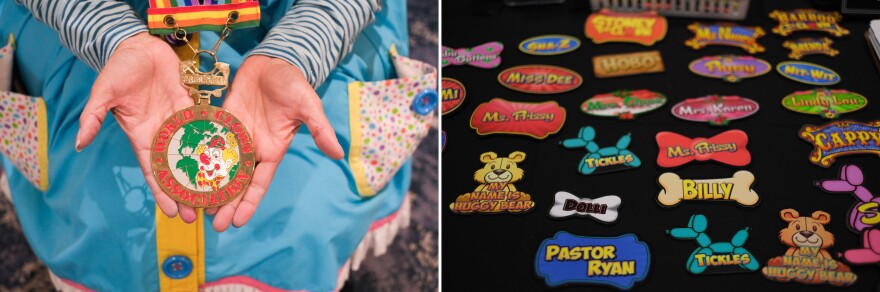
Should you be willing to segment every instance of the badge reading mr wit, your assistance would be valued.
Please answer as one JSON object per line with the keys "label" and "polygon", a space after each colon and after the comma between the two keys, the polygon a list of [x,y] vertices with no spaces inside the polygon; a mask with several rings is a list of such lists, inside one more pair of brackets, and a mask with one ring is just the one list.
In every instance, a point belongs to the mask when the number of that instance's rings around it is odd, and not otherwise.
{"label": "badge reading mr wit", "polygon": [[[151,156],[152,168],[157,182],[164,192],[177,202],[194,207],[216,207],[226,204],[245,192],[251,180],[255,164],[255,159],[251,136],[242,122],[226,110],[209,105],[210,97],[219,97],[228,85],[229,67],[227,63],[217,62],[214,51],[196,51],[192,60],[181,61],[180,66],[181,83],[195,100],[196,105],[178,111],[165,120],[156,134],[152,145]],[[200,71],[195,61],[200,53],[206,53],[214,57],[214,69],[208,72]],[[198,85],[216,87],[211,90],[194,88]]]}

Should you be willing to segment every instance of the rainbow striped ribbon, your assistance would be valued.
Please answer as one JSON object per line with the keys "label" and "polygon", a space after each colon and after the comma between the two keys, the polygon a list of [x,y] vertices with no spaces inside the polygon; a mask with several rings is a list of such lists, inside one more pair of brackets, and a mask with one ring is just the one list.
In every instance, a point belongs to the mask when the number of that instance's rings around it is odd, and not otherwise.
{"label": "rainbow striped ribbon", "polygon": [[260,23],[260,9],[258,0],[149,0],[151,8],[148,9],[148,27],[151,34],[170,34],[174,32],[175,28],[166,24],[165,18],[169,16],[174,17],[175,25],[189,32],[201,31],[205,30],[222,31],[226,25],[227,20],[233,11],[238,12],[238,20],[228,26],[235,29],[256,26]]}

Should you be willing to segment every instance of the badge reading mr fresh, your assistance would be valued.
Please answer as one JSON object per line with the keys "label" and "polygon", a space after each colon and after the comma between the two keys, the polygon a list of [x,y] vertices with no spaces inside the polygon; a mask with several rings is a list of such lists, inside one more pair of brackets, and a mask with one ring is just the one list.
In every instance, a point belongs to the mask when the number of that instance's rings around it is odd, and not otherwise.
{"label": "badge reading mr fresh", "polygon": [[[193,48],[193,60],[180,61],[181,84],[188,89],[190,95],[194,98],[196,105],[178,111],[165,120],[156,134],[152,145],[151,158],[152,169],[159,185],[166,194],[176,201],[192,207],[216,207],[226,204],[245,192],[252,178],[255,162],[251,135],[241,121],[227,111],[209,104],[210,97],[219,97],[228,84],[229,64],[216,61],[215,51],[199,51]],[[208,72],[201,72],[195,60],[201,52],[214,57],[214,69]],[[216,87],[212,90],[196,89],[198,85]],[[228,34],[228,27],[221,35],[218,45]],[[180,40],[189,41],[183,36]]]}

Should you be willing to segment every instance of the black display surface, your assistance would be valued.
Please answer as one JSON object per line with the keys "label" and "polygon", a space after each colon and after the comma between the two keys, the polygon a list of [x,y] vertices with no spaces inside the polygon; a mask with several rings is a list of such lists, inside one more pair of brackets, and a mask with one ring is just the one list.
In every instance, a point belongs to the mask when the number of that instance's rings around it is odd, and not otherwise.
{"label": "black display surface", "polygon": [[[705,214],[710,224],[706,232],[714,242],[729,241],[736,231],[749,226],[751,230],[745,246],[764,267],[771,257],[783,255],[788,247],[778,241],[778,232],[786,226],[778,214],[785,208],[794,208],[804,217],[819,209],[832,214],[826,229],[835,234],[836,244],[828,251],[833,254],[861,246],[861,236],[848,230],[845,217],[857,199],[848,194],[828,194],[813,185],[815,181],[837,177],[842,164],[857,164],[867,177],[864,186],[880,196],[880,160],[874,155],[841,156],[829,169],[813,165],[806,159],[813,147],[796,134],[804,124],[821,125],[830,121],[816,115],[797,114],[782,107],[781,99],[792,92],[817,88],[789,80],[774,72],[735,84],[696,75],[688,70],[688,63],[703,56],[726,54],[749,55],[739,48],[715,45],[695,52],[683,43],[694,34],[685,27],[695,21],[714,22],[710,19],[670,18],[667,38],[651,47],[628,43],[594,44],[584,36],[584,23],[590,12],[588,1],[572,1],[559,5],[510,8],[482,1],[443,1],[442,45],[454,48],[471,47],[491,41],[504,42],[501,65],[493,70],[466,66],[443,67],[443,76],[460,80],[467,88],[467,99],[456,111],[441,117],[448,141],[442,153],[442,287],[448,291],[618,291],[610,286],[588,285],[549,287],[535,272],[535,257],[539,244],[560,230],[583,236],[615,236],[632,233],[650,246],[651,262],[649,276],[632,290],[657,291],[880,291],[878,265],[851,266],[859,279],[851,288],[772,282],[757,272],[714,275],[692,275],[684,268],[688,257],[698,246],[693,240],[676,240],[665,233],[667,229],[686,226],[690,215]],[[840,56],[809,55],[801,59],[836,70],[843,81],[830,88],[845,89],[867,96],[869,104],[860,111],[844,114],[840,118],[865,122],[880,118],[880,76],[875,68],[864,36],[869,19],[845,18],[843,24],[852,33],[840,39],[818,32],[797,32],[786,38],[770,32],[776,23],[766,15],[774,9],[813,8],[814,2],[803,0],[752,1],[748,19],[736,23],[761,26],[768,34],[759,40],[767,51],[753,55],[774,64],[788,60],[789,51],[781,42],[802,37],[831,37]],[[518,165],[526,172],[516,188],[531,195],[537,206],[527,214],[467,215],[453,214],[448,208],[458,195],[473,191],[477,186],[472,174],[483,166],[478,155],[491,150],[503,157],[513,151],[524,151],[528,157]],[[479,137],[469,126],[470,116],[479,104],[496,97],[522,102],[556,101],[568,111],[562,131],[541,141],[525,136],[497,134]],[[657,146],[654,136],[660,131],[673,131],[691,137],[710,137],[729,129],[741,129],[748,133],[752,163],[745,167],[730,167],[714,162],[695,162],[670,170],[656,166]],[[756,207],[743,207],[731,202],[686,202],[670,208],[657,204],[658,175],[671,170],[684,178],[727,178],[740,169],[749,170],[758,178],[753,186],[762,199]],[[582,176],[577,169],[585,150],[561,148],[560,140],[576,137],[580,127],[589,125],[596,129],[599,147],[612,146],[622,134],[633,133],[629,148],[643,163],[637,169]],[[761,108],[757,114],[722,127],[676,119],[670,112],[671,106],[685,99],[711,94],[738,95],[757,101]],[[574,91],[550,95],[526,94],[500,86],[496,75],[506,68],[527,64],[545,64],[565,67],[581,74],[585,83]],[[580,103],[594,95],[621,89],[647,89],[667,95],[667,105],[629,121],[589,116],[580,111]],[[623,198],[619,220],[609,226],[587,218],[552,219],[548,214],[557,191],[565,191],[591,199],[613,194]],[[664,73],[602,79],[594,78],[591,60],[596,55],[645,51],[660,50],[666,69]],[[579,38],[583,45],[574,52],[553,56],[532,56],[519,51],[516,46],[527,38],[547,34],[564,34]]]}

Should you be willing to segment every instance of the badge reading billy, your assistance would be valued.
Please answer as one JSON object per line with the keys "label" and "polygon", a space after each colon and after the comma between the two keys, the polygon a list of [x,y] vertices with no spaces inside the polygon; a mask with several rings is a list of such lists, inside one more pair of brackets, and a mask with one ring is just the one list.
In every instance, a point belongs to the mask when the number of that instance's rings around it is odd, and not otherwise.
{"label": "badge reading billy", "polygon": [[576,38],[565,35],[544,35],[530,38],[525,40],[519,44],[519,50],[525,53],[533,55],[557,55],[567,53],[575,50],[580,46],[581,42]]}
{"label": "badge reading billy", "polygon": [[824,167],[829,167],[834,161],[836,157],[854,154],[872,154],[876,155],[880,154],[880,121],[874,121],[867,123],[863,123],[846,120],[840,120],[821,126],[805,125],[799,132],[799,136],[806,141],[814,145],[814,149],[809,157],[811,163]]}
{"label": "badge reading billy", "polygon": [[650,268],[650,253],[648,245],[644,242],[638,240],[637,236],[633,234],[627,234],[617,237],[591,237],[579,236],[563,231],[558,231],[553,238],[545,239],[539,246],[535,260],[536,274],[545,279],[546,284],[552,287],[568,284],[589,284],[606,285],[625,290],[629,290],[637,283],[646,278]]}
{"label": "badge reading billy", "polygon": [[499,73],[498,80],[502,85],[513,90],[527,93],[544,94],[552,94],[565,92],[573,90],[580,86],[583,82],[583,78],[577,73],[568,69],[554,66],[544,65],[523,65],[509,68]]}
{"label": "badge reading billy", "polygon": [[470,126],[477,131],[477,135],[502,134],[513,134],[524,135],[539,139],[543,139],[550,135],[558,132],[566,120],[566,111],[554,101],[539,103],[527,103],[513,102],[498,98],[494,98],[490,102],[480,104],[471,116]]}
{"label": "badge reading billy", "polygon": [[449,207],[453,213],[467,214],[475,212],[480,213],[501,213],[505,212],[516,213],[525,212],[534,208],[535,204],[529,194],[517,190],[513,184],[523,179],[524,171],[517,164],[525,160],[526,154],[516,150],[506,157],[499,157],[495,152],[487,152],[480,155],[480,160],[485,166],[474,173],[474,180],[480,184],[473,192],[460,195]]}

